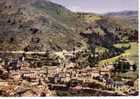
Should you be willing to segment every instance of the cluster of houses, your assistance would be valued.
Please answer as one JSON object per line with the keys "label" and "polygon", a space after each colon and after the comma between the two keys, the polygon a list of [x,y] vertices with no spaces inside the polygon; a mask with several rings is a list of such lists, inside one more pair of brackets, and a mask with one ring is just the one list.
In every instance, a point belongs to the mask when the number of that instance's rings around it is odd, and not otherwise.
{"label": "cluster of houses", "polygon": [[[30,67],[30,63],[24,60],[17,60],[13,58],[14,59],[9,58],[11,59],[3,60],[5,59],[0,59],[0,88],[0,92],[4,94],[1,94],[6,96],[5,92],[6,93],[9,89],[10,91],[10,87],[13,86],[13,90],[8,93],[7,94],[7,96],[49,96],[52,94],[50,90],[48,89],[47,80],[47,69],[46,67],[38,68],[32,68]],[[14,84],[9,84],[10,82],[14,82]],[[17,86],[20,89],[18,90],[17,91]],[[28,86],[26,89],[26,85]],[[7,87],[7,91],[5,90]]]}
{"label": "cluster of houses", "polygon": [[[80,85],[75,86],[74,88],[80,88],[81,90],[84,89],[83,85],[87,83],[93,83],[93,82],[101,85],[101,86],[106,88],[106,90],[110,90],[118,93],[124,95],[128,93],[131,93],[127,91],[132,90],[133,90],[133,92],[137,90],[133,87],[135,86],[130,86],[130,85],[126,83],[130,81],[128,80],[129,81],[124,80],[120,81],[116,81],[111,78],[111,74],[113,69],[113,65],[107,66],[103,68],[104,67],[99,68],[101,67],[89,67],[81,69],[79,69],[75,68],[74,64],[71,64],[72,67],[66,67],[61,69],[55,68],[56,69],[54,70],[58,72],[50,72],[48,75],[48,83],[60,85],[66,84],[72,80],[74,79],[78,81],[82,81],[82,84]],[[133,83],[132,80],[131,82]],[[93,90],[92,88],[91,90]],[[95,88],[96,90],[96,87]],[[61,88],[60,89],[61,91]]]}
{"label": "cluster of houses", "polygon": [[[73,57],[72,54],[68,55],[64,53],[65,54],[61,53],[57,53],[56,55],[62,58],[62,59],[64,63],[62,66],[39,66],[41,67],[32,66],[35,64],[32,64],[33,60],[30,62],[23,57],[13,58],[0,58],[0,87],[6,84],[12,81],[16,82],[18,84],[13,84],[17,87],[18,86],[21,91],[19,89],[18,91],[14,90],[12,95],[26,96],[48,96],[53,94],[54,96],[55,92],[54,93],[55,89],[60,90],[67,90],[71,89],[76,90],[83,90],[87,89],[92,91],[93,90],[97,89],[97,91],[101,91],[101,93],[103,88],[105,92],[106,91],[111,91],[115,93],[116,92],[123,95],[126,94],[131,93],[128,91],[131,91],[136,92],[136,87],[135,89],[132,83],[134,82],[130,81],[127,83],[129,81],[123,81],[125,80],[120,81],[116,81],[111,78],[114,67],[113,65],[102,66],[79,68],[78,64],[74,63],[70,61],[65,61],[65,55],[67,55],[67,57]],[[84,84],[88,84],[86,83],[93,83],[98,85],[102,88],[98,90],[98,87],[95,86],[95,88],[90,88],[89,86],[85,88]],[[68,82],[69,84],[73,80],[77,82],[77,81],[79,81],[83,83],[79,83],[75,86],[69,86]],[[28,82],[27,86],[28,85],[27,89],[23,89],[25,86]],[[3,89],[5,88],[0,88]]]}

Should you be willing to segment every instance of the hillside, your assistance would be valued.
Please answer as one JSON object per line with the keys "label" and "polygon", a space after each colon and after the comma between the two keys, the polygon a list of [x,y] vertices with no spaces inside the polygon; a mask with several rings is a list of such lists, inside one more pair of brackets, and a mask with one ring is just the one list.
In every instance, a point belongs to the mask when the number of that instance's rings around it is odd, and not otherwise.
{"label": "hillside", "polygon": [[105,14],[105,15],[112,16],[116,16],[125,17],[134,16],[138,16],[138,11],[123,11],[119,12],[113,12]]}
{"label": "hillside", "polygon": [[102,16],[98,14],[94,13],[89,13],[83,12],[85,13],[79,12],[77,12],[77,15],[80,16],[81,20],[83,19],[84,21],[85,22],[89,24],[98,20],[102,19]]}
{"label": "hillside", "polygon": [[[131,21],[123,19],[123,18],[115,16],[100,15],[88,13],[77,13],[80,14],[83,20],[89,24],[86,27],[85,31],[81,33],[81,36],[84,36],[82,37],[88,39],[84,41],[89,45],[89,47],[97,57],[98,60],[104,60],[110,58],[114,58],[112,57],[118,56],[123,53],[125,53],[123,52],[129,48],[129,47],[122,46],[121,48],[118,48],[113,45],[116,44],[121,43],[123,44],[121,45],[126,45],[122,43],[128,43],[129,44],[131,42],[138,42],[138,33],[137,29],[133,27],[133,24],[131,24]],[[95,44],[96,46],[96,47],[94,46]]]}
{"label": "hillside", "polygon": [[123,11],[121,12],[114,12],[105,14],[105,16],[111,16],[115,17],[113,16],[117,17],[122,18],[122,19],[130,22],[133,26],[133,28],[138,29],[138,11]]}
{"label": "hillside", "polygon": [[[64,7],[60,5],[54,3],[47,0],[29,0],[31,1],[25,0],[1,0],[0,3],[0,50],[14,50],[37,51],[44,51],[48,50],[61,51],[64,49],[68,50],[72,50],[75,47],[83,46],[83,44],[87,43],[85,39],[79,34],[82,32],[86,32],[91,29],[90,33],[94,32],[93,31],[97,33],[97,37],[91,39],[96,39],[96,43],[101,46],[110,48],[114,44],[112,43],[131,41],[137,41],[137,36],[138,32],[137,30],[131,22],[131,21],[123,19],[122,17],[117,17],[116,14],[99,15],[94,13],[80,13],[82,12],[75,13]],[[128,16],[128,12],[127,14],[119,14],[122,16]],[[99,35],[101,37],[98,37],[98,33]],[[129,14],[133,14],[135,13],[131,13]]]}
{"label": "hillside", "polygon": [[[0,46],[1,44],[0,50],[16,50],[37,51],[45,51],[49,49],[52,50],[60,50],[65,49],[70,50],[80,42],[81,40],[78,33],[75,33],[77,28],[80,30],[78,27],[81,22],[80,20],[77,20],[77,15],[69,10],[60,5],[51,2],[46,0],[29,0],[31,1],[25,0],[1,0],[0,3]],[[81,25],[80,26],[82,29]]]}

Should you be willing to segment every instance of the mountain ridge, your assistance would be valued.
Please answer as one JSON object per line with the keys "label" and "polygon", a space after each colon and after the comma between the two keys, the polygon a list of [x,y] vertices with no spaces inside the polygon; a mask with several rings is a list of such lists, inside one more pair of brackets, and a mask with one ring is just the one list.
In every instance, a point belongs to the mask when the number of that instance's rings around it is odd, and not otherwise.
{"label": "mountain ridge", "polygon": [[[0,49],[3,50],[7,49],[8,50],[23,50],[25,49],[30,51],[31,50],[39,50],[44,51],[50,49],[58,50],[65,49],[69,50],[73,48],[80,40],[79,35],[79,34],[74,32],[76,31],[75,25],[76,23],[80,23],[80,21],[77,22],[77,18],[76,14],[74,14],[69,10],[61,6],[62,5],[55,4],[47,0],[29,0],[31,1],[26,0],[22,1],[23,0],[12,0],[14,1],[8,0],[3,0],[3,3],[1,0],[1,6],[0,10],[1,10],[0,14],[1,18],[1,23],[3,26],[1,25],[0,28],[2,28],[0,34],[2,39],[1,42],[2,47]],[[10,40],[12,43],[9,44]]]}
{"label": "mountain ridge", "polygon": [[[136,22],[132,28],[131,23],[129,19],[125,21],[123,17],[119,18],[112,16],[108,16],[100,15],[93,13],[75,13],[64,7],[58,4],[56,4],[48,0],[29,0],[31,1],[25,0],[1,0],[0,3],[0,24],[1,22],[0,29],[1,29],[0,34],[0,46],[1,44],[0,50],[15,50],[36,51],[43,51],[50,50],[61,51],[65,49],[66,50],[71,50],[76,47],[83,46],[85,42],[84,38],[80,36],[80,32],[84,32],[88,27],[92,27],[93,23],[97,23],[99,27],[100,28],[93,27],[94,28],[99,32],[107,32],[102,28],[107,28],[112,29],[109,32],[113,30],[114,32],[116,28],[122,28],[124,29],[130,27],[130,30],[133,30],[133,27],[136,27],[137,23]],[[116,35],[118,35],[117,32]],[[135,18],[134,21],[135,23]]]}
{"label": "mountain ridge", "polygon": [[104,15],[111,16],[133,16],[137,15],[138,17],[138,11],[134,10],[135,11],[129,10],[125,11],[112,12],[107,13]]}

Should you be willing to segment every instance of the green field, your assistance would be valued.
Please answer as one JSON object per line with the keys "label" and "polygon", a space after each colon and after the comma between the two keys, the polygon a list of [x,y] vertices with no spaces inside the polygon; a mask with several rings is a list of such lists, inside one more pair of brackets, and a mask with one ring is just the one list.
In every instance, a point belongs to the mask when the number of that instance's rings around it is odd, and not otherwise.
{"label": "green field", "polygon": [[96,52],[101,53],[105,53],[103,52],[108,51],[108,49],[100,46],[96,46]]}
{"label": "green field", "polygon": [[[138,43],[134,42],[129,43],[131,44],[131,48],[125,51],[125,52],[118,56],[104,60],[100,61],[99,64],[100,65],[107,64],[105,63],[112,64],[120,57],[126,57],[131,61],[137,64],[138,66]],[[119,48],[123,46],[128,46],[128,44],[115,44],[114,46]]]}
{"label": "green field", "polygon": [[[102,65],[107,63],[108,64],[112,64],[120,57],[126,57],[132,62],[137,64],[137,66],[138,68],[139,67],[138,63],[139,65],[138,60],[138,43],[134,42],[129,43],[131,44],[131,48],[127,50],[123,53],[120,55],[109,59],[103,60],[99,62],[99,65]],[[138,72],[139,69],[137,68],[137,71],[136,72],[130,71],[126,73],[121,73],[118,75],[119,77],[130,78],[134,78],[134,80],[137,76]],[[123,44],[125,45],[121,44],[116,44],[115,46],[119,48],[119,47],[126,46],[129,44]]]}
{"label": "green field", "polygon": [[127,49],[125,53],[128,53],[129,54],[128,58],[138,65],[138,43],[134,42],[132,44],[131,42],[131,47],[128,51]]}

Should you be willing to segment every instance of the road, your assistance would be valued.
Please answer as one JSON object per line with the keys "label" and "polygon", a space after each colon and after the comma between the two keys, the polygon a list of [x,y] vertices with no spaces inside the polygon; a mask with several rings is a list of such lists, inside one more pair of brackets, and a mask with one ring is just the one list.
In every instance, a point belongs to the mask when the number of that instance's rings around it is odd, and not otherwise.
{"label": "road", "polygon": [[[0,51],[0,53],[2,53],[7,54],[5,53],[10,54],[46,54],[46,52],[44,51],[37,51],[35,52],[31,51],[25,52],[27,51]],[[76,53],[85,49],[84,47],[81,48],[74,51],[67,51],[63,52],[65,51],[55,52],[56,53],[64,53],[69,54]]]}
{"label": "road", "polygon": [[0,51],[1,54],[45,54],[47,52],[35,52],[29,51],[31,52],[19,51]]}

